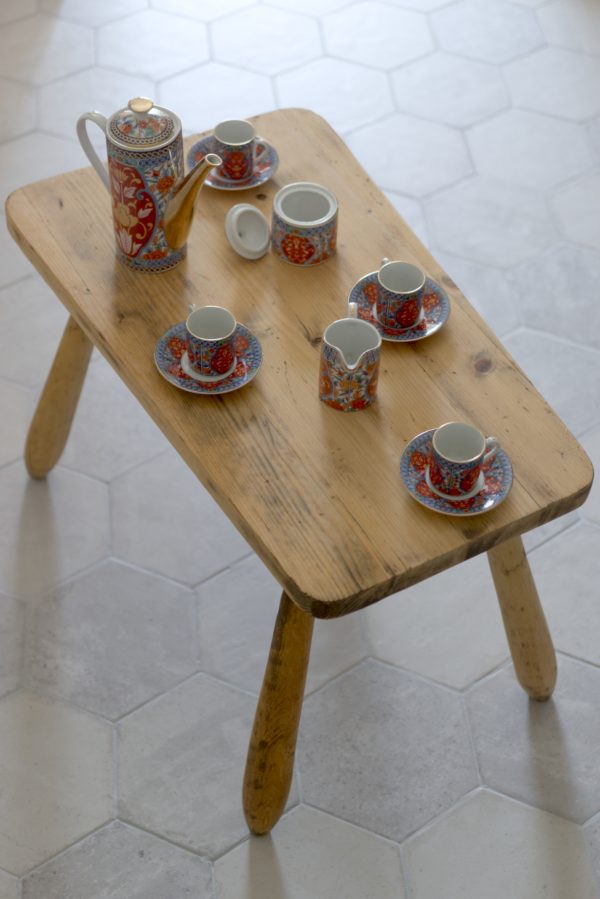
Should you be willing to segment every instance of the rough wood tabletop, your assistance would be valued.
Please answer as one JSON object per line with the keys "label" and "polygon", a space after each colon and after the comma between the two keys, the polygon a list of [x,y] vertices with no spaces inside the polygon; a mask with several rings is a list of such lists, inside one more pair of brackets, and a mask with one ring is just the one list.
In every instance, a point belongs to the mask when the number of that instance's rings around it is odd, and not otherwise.
{"label": "rough wood tabletop", "polygon": [[[199,199],[186,262],[172,272],[156,275],[134,273],[115,260],[109,196],[94,170],[86,168],[16,190],[6,203],[10,230],[20,246],[77,321],[297,604],[318,617],[333,617],[360,608],[580,505],[593,480],[591,466],[581,447],[324,120],[305,110],[283,110],[256,117],[257,131],[277,148],[282,163],[274,179],[254,190],[231,194],[205,187]],[[447,289],[453,308],[448,322],[435,336],[416,344],[384,344],[377,403],[367,409],[345,415],[318,402],[319,339],[327,323],[345,314],[347,294],[358,277],[377,268],[382,255],[415,261]],[[413,435],[451,419],[465,420],[498,437],[512,460],[515,478],[510,496],[495,512],[475,518],[447,518],[422,507],[409,497],[399,477],[399,456]],[[263,367],[250,386],[221,398],[191,396],[166,383],[153,366],[154,344],[168,327],[184,318],[190,302],[224,304],[261,339],[264,355]],[[307,269],[286,264],[271,253],[256,262],[237,257],[225,239],[224,216],[234,202],[253,202],[270,219],[273,195],[281,185],[298,180],[316,181],[332,189],[340,201],[338,255],[323,265]]]}

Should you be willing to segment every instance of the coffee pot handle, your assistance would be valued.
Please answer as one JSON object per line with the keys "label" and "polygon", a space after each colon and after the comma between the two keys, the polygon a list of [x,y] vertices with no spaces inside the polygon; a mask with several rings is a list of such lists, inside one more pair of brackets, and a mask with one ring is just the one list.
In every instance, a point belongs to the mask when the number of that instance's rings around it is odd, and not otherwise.
{"label": "coffee pot handle", "polygon": [[110,186],[107,172],[92,144],[88,135],[86,124],[88,120],[94,122],[106,135],[107,118],[98,112],[94,111],[83,114],[78,120],[76,127],[78,139],[86,155],[100,177],[106,188],[110,193]]}

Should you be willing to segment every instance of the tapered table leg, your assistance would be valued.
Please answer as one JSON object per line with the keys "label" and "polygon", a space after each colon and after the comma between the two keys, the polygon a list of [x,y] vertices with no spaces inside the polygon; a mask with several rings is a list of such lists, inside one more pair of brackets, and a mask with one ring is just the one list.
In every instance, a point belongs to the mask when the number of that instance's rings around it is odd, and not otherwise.
{"label": "tapered table leg", "polygon": [[25,449],[25,464],[30,475],[34,478],[43,478],[54,466],[62,454],[70,429],[88,366],[93,346],[73,318],[69,318],[30,426]]}
{"label": "tapered table leg", "polygon": [[297,735],[301,712],[314,621],[313,617],[296,606],[284,592],[281,598],[268,661],[256,712],[247,758],[243,790],[244,813],[250,830],[256,834],[264,834],[274,826],[283,812],[291,784]]}
{"label": "tapered table leg", "polygon": [[553,645],[521,538],[515,537],[489,550],[488,557],[517,678],[520,684],[532,699],[543,701],[551,697],[556,681],[556,659]]}

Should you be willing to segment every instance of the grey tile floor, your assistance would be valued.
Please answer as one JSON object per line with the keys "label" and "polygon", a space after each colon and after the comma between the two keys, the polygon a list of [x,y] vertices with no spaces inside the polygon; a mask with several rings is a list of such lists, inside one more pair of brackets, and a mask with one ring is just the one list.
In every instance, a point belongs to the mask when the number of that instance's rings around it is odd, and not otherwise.
{"label": "grey tile floor", "polygon": [[[67,451],[45,483],[27,480],[21,458],[25,430],[65,321],[65,313],[0,225],[0,899],[417,899],[589,899],[600,896],[600,489],[581,510],[526,536],[527,547],[560,657],[556,697],[546,705],[530,704],[514,680],[485,557],[479,557],[342,621],[317,622],[294,785],[285,816],[269,838],[249,840],[240,809],[242,763],[279,596],[275,582],[102,360],[94,357]],[[110,113],[135,94],[149,94],[179,112],[189,133],[224,119],[291,105],[309,106],[328,118],[600,465],[600,6],[590,0],[0,0],[0,191],[86,163],[73,132],[77,115],[93,107]]]}

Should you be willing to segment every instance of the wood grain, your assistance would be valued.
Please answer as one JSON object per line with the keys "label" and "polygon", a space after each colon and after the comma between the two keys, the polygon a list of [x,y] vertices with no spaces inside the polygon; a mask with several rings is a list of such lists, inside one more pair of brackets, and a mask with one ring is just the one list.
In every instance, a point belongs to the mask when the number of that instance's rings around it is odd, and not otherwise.
{"label": "wood grain", "polygon": [[74,319],[70,317],[67,323],[28,432],[25,450],[25,464],[30,475],[37,479],[44,478],[58,461],[65,447],[87,370],[93,346]]}
{"label": "wood grain", "polygon": [[488,551],[488,557],[517,678],[520,684],[532,699],[544,702],[551,696],[555,686],[557,675],[556,659],[553,645],[521,538],[515,537]]}
{"label": "wood grain", "polygon": [[[132,272],[115,259],[109,197],[93,169],[85,169],[33,184],[14,193],[7,202],[9,227],[22,248],[72,314],[296,603],[318,617],[333,617],[360,608],[566,512],[585,501],[593,471],[582,449],[458,290],[366,174],[338,136],[320,117],[303,110],[282,110],[255,118],[257,130],[279,150],[281,165],[274,181],[234,196],[205,187],[199,199],[186,262],[161,276]],[[326,324],[345,314],[347,296],[356,279],[377,267],[383,255],[416,262],[447,289],[453,305],[449,321],[434,337],[414,345],[384,344],[378,398],[372,408],[346,415],[321,404],[317,397],[319,342]],[[413,435],[450,419],[467,420],[499,438],[514,464],[515,484],[507,501],[489,515],[468,519],[447,519],[413,502],[399,478],[399,456]],[[184,318],[190,302],[224,304],[261,339],[264,355],[263,368],[249,387],[224,397],[196,397],[180,392],[162,379],[152,363],[155,343],[168,327]],[[256,262],[240,259],[224,237],[224,216],[234,202],[252,202],[270,218],[273,194],[284,184],[299,180],[316,181],[330,187],[339,199],[338,254],[323,265],[307,269],[286,264],[271,253]]]}
{"label": "wood grain", "polygon": [[314,618],[295,605],[284,592],[281,599],[269,656],[255,717],[248,753],[243,786],[243,807],[248,826],[255,834],[264,834],[272,828],[283,812],[291,784],[297,735],[301,712],[314,622]]}

